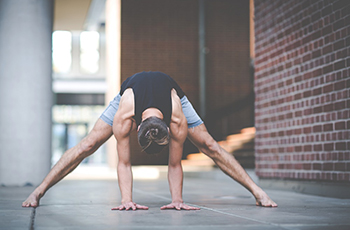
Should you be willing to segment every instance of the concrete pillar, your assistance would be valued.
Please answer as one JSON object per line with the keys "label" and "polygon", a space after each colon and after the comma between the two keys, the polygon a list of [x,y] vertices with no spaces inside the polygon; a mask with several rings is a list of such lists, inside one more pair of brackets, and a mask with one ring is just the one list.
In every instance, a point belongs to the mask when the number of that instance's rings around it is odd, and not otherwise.
{"label": "concrete pillar", "polygon": [[[107,104],[119,93],[121,82],[121,0],[106,0],[106,23],[105,27],[106,31],[106,74],[107,90],[105,99]],[[113,137],[108,140],[107,145],[107,151],[108,165],[112,168],[116,168],[117,163],[116,146],[116,141],[114,137]]]}
{"label": "concrete pillar", "polygon": [[53,0],[0,0],[0,185],[23,185],[29,183],[35,185],[39,184],[50,169],[51,147],[51,122],[52,90],[51,75],[52,69],[51,52],[53,16]]}

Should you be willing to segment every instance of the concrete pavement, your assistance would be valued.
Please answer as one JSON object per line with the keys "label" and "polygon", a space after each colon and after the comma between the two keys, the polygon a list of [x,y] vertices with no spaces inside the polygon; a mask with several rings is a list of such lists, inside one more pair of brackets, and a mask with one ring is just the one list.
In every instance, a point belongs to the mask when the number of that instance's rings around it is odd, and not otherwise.
{"label": "concrete pavement", "polygon": [[[146,179],[136,178],[134,182],[134,201],[140,204],[148,206],[150,210],[128,211],[111,211],[111,208],[120,204],[120,195],[117,182],[109,177],[99,180],[75,180],[74,175],[69,179],[64,180],[48,191],[38,208],[22,208],[20,203],[33,191],[34,187],[0,187],[0,229],[34,229],[51,230],[67,229],[72,230],[91,229],[242,229],[338,229],[350,230],[350,199],[339,199],[300,194],[292,192],[265,189],[272,199],[279,204],[279,208],[264,208],[255,206],[254,198],[249,192],[216,169],[212,171],[198,172],[186,171],[184,182],[184,202],[198,206],[202,210],[192,211],[160,210],[161,206],[170,203],[171,199],[164,170],[159,170],[157,176]],[[254,180],[258,179],[250,172]],[[150,170],[144,172],[155,172]]]}

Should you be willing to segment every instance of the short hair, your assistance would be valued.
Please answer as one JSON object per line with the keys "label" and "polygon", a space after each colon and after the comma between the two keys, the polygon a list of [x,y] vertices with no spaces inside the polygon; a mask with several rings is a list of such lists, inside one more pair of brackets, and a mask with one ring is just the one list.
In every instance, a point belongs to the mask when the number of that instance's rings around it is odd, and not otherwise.
{"label": "short hair", "polygon": [[169,138],[169,133],[168,128],[165,122],[161,119],[154,116],[153,116],[144,120],[140,125],[140,127],[138,133],[138,139],[139,143],[142,148],[142,150],[149,154],[155,154],[159,153],[168,145],[170,137]]}

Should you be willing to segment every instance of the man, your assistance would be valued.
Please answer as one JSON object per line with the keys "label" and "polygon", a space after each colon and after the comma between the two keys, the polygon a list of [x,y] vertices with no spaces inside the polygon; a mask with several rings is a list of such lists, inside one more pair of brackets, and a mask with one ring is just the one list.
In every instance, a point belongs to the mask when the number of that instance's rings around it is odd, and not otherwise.
{"label": "man", "polygon": [[43,181],[22,204],[23,207],[37,207],[40,200],[47,190],[76,168],[82,160],[97,150],[113,133],[118,142],[117,147],[119,160],[117,168],[119,186],[122,198],[121,205],[111,210],[148,209],[148,207],[134,203],[132,199],[132,177],[130,159],[130,133],[134,130],[139,129],[139,142],[147,153],[147,147],[154,146],[159,150],[162,146],[159,141],[155,144],[148,140],[143,144],[142,135],[149,136],[159,128],[151,128],[143,132],[143,122],[149,119],[161,120],[168,128],[169,140],[165,137],[163,145],[169,143],[169,157],[168,174],[169,186],[173,202],[160,208],[163,209],[172,208],[190,210],[199,209],[184,204],[182,198],[182,190],[183,174],[181,163],[183,144],[187,136],[201,151],[206,154],[219,166],[222,171],[241,184],[251,192],[256,200],[256,204],[265,207],[277,207],[276,203],[270,199],[262,189],[256,185],[232,155],[226,152],[208,133],[204,124],[195,111],[181,89],[172,78],[162,72],[142,72],[129,77],[122,85],[120,92],[109,105],[98,120],[90,133],[76,146],[66,151],[62,157],[49,173]]}

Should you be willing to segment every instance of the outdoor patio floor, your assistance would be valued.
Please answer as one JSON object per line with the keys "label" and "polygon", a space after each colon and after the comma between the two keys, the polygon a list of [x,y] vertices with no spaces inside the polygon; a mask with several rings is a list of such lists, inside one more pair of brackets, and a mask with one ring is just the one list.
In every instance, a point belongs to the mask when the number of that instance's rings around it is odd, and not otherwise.
{"label": "outdoor patio floor", "polygon": [[[186,173],[184,180],[184,202],[197,206],[202,210],[192,211],[160,210],[161,206],[168,204],[171,200],[167,181],[164,175],[157,179],[134,179],[134,202],[148,206],[150,210],[124,211],[112,211],[111,208],[120,204],[120,195],[117,180],[64,180],[49,190],[41,201],[41,205],[37,208],[22,208],[21,204],[29,194],[33,191],[34,187],[0,187],[0,229],[40,229],[44,230],[73,229],[200,229],[294,229],[350,229],[350,199],[340,199],[315,196],[283,191],[264,189],[268,194],[280,206],[276,208],[265,208],[256,206],[253,196],[241,186],[216,169],[212,171]],[[253,172],[249,173],[254,177]]]}

